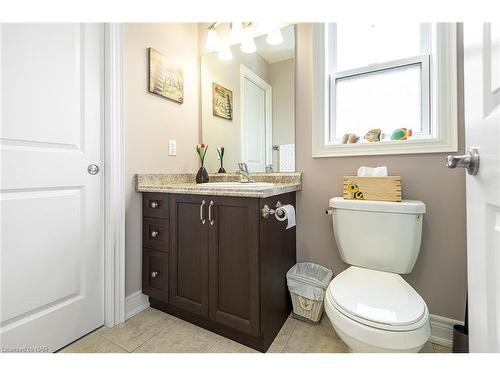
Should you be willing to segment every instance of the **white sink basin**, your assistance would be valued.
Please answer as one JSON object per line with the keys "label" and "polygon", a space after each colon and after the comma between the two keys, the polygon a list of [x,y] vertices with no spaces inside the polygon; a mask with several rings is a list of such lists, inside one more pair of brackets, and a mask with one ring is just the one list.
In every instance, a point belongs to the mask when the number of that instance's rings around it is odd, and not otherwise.
{"label": "white sink basin", "polygon": [[233,182],[211,182],[202,184],[201,185],[206,188],[223,189],[264,189],[271,188],[275,185],[273,183],[261,182],[251,182],[247,183]]}

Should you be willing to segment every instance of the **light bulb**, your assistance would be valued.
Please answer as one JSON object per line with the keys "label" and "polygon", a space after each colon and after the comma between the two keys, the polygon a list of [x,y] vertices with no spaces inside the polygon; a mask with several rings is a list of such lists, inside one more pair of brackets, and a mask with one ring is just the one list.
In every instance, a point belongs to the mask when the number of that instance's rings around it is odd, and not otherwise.
{"label": "light bulb", "polygon": [[242,42],[240,48],[242,52],[247,53],[252,53],[256,52],[256,47],[254,39],[250,34],[248,31],[244,31]]}
{"label": "light bulb", "polygon": [[266,34],[270,32],[273,28],[275,28],[272,23],[268,22],[258,22],[256,28],[258,34]]}
{"label": "light bulb", "polygon": [[231,25],[230,39],[232,43],[233,44],[237,44],[241,42],[243,38],[243,28],[241,23],[239,22],[232,22]]}
{"label": "light bulb", "polygon": [[207,51],[212,52],[218,51],[220,47],[220,41],[217,32],[215,29],[216,28],[212,28],[208,30],[206,43],[205,47]]}
{"label": "light bulb", "polygon": [[228,44],[224,44],[220,49],[218,54],[218,58],[221,60],[226,60],[224,61],[232,60],[233,56],[229,45]]}
{"label": "light bulb", "polygon": [[283,41],[283,37],[279,28],[275,28],[272,30],[267,34],[266,41],[269,45],[273,45],[272,46],[281,44]]}

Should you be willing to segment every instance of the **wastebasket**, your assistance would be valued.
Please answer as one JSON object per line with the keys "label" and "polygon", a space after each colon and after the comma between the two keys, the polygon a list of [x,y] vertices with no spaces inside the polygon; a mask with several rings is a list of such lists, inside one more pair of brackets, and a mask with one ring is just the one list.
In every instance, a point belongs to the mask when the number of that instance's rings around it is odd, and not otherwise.
{"label": "wastebasket", "polygon": [[295,264],[287,273],[287,283],[292,301],[294,313],[313,322],[318,322],[321,318],[323,310],[323,303],[326,289],[333,276],[332,270],[317,264],[309,262],[304,262]]}

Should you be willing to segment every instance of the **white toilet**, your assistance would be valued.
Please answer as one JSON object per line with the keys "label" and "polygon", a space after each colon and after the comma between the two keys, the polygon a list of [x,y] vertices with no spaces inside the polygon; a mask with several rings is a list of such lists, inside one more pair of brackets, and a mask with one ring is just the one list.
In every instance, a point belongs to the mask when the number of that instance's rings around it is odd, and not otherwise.
{"label": "white toilet", "polygon": [[425,204],[419,201],[385,202],[381,201],[347,200],[337,197],[330,200],[335,239],[342,259],[351,266],[334,278],[328,286],[325,298],[325,310],[335,330],[344,342],[355,352],[418,352],[430,337],[429,312],[424,300],[399,274],[411,273],[420,249],[423,215],[425,211]]}

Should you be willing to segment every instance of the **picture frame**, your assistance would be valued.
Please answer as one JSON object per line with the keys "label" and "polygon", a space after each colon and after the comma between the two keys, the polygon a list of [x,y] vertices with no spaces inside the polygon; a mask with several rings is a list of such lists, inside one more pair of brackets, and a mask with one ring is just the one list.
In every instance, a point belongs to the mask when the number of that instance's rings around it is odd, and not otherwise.
{"label": "picture frame", "polygon": [[213,115],[228,120],[232,120],[233,112],[233,95],[232,91],[214,82],[212,84],[213,112]]}
{"label": "picture frame", "polygon": [[148,84],[149,92],[159,96],[176,102],[182,104],[184,99],[184,87],[183,66],[166,56],[162,54],[153,48],[148,48],[149,71]]}

